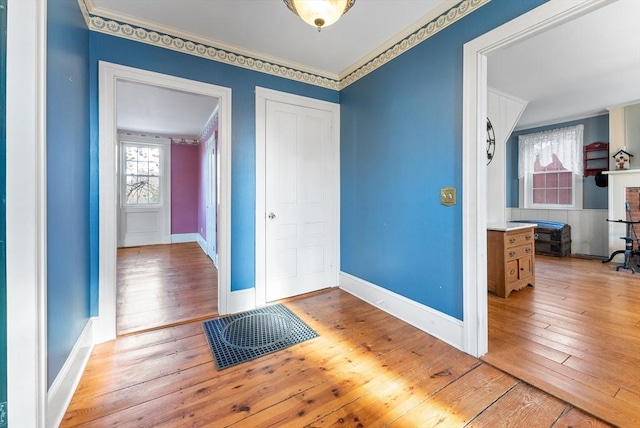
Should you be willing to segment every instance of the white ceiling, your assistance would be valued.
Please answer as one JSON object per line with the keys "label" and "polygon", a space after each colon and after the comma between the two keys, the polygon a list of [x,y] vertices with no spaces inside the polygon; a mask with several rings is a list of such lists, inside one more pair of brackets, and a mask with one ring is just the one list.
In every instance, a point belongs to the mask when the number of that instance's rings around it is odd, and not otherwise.
{"label": "white ceiling", "polygon": [[314,70],[336,75],[435,9],[442,7],[447,9],[459,1],[452,0],[357,0],[354,6],[336,23],[323,29],[320,33],[291,12],[282,0],[93,0],[95,7],[89,12],[105,17],[119,18],[146,28],[166,29],[169,34],[181,33],[193,36],[191,40],[210,40],[214,46],[235,48],[235,52],[246,51],[277,59],[279,63],[299,65],[299,69]]}
{"label": "white ceiling", "polygon": [[560,119],[572,119],[605,113],[607,108],[640,101],[640,0],[620,0],[595,11],[498,52],[489,58],[488,65],[489,73],[488,82],[490,86],[529,102],[516,128],[527,128]]}
{"label": "white ceiling", "polygon": [[189,93],[132,82],[117,81],[117,120],[117,129],[137,132],[186,137],[196,137],[200,135],[218,104],[218,98]]}
{"label": "white ceiling", "polygon": [[[88,0],[91,14],[175,35],[188,36],[193,40],[242,54],[251,54],[302,70],[343,77],[365,58],[369,59],[405,36],[425,24],[425,17],[443,13],[459,1],[455,0],[357,0],[352,9],[335,24],[318,32],[289,11],[282,0]],[[517,128],[605,112],[606,108],[640,101],[640,0],[619,0],[594,12],[496,53],[489,58],[489,85],[530,102]],[[175,112],[187,112],[190,118],[206,114],[193,112],[195,104],[188,100],[182,104],[176,100],[162,104],[175,107]],[[138,114],[146,102],[141,92],[130,97],[139,106],[128,110],[133,114]],[[171,127],[168,114],[154,121],[167,129]],[[174,133],[182,135],[197,135],[183,129]],[[133,125],[123,112],[121,121]],[[148,126],[137,123],[136,128]]]}

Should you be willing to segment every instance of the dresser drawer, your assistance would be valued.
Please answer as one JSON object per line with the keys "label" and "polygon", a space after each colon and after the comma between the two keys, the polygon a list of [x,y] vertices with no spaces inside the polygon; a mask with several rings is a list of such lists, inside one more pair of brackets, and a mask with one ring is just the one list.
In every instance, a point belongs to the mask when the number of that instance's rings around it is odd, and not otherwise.
{"label": "dresser drawer", "polygon": [[518,260],[514,260],[509,262],[508,261],[505,265],[506,269],[505,275],[505,279],[506,283],[510,283],[518,280],[518,274],[519,270],[518,265]]}
{"label": "dresser drawer", "polygon": [[533,244],[527,244],[519,246],[512,247],[505,249],[505,260],[507,261],[517,259],[534,253]]}
{"label": "dresser drawer", "polygon": [[534,243],[534,234],[532,229],[528,229],[530,230],[516,233],[509,233],[504,235],[505,242],[505,248],[509,248],[511,247],[518,246],[531,243]]}

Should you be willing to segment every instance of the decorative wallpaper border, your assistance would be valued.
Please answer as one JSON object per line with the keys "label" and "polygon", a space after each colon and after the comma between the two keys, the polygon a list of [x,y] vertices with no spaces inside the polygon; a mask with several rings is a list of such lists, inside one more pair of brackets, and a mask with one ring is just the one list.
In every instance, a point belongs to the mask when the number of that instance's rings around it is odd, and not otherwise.
{"label": "decorative wallpaper border", "polygon": [[337,79],[296,69],[288,66],[219,48],[212,43],[203,43],[192,41],[185,37],[181,37],[177,34],[170,34],[140,27],[92,14],[87,7],[86,0],[78,0],[83,15],[90,30],[128,39],[240,67],[334,90],[339,90],[346,87],[447,27],[490,1],[491,0],[464,0],[438,17],[401,40],[393,46],[350,73]]}
{"label": "decorative wallpaper border", "polygon": [[346,87],[414,47],[465,16],[471,13],[491,0],[464,0],[456,6],[450,9],[446,12],[403,39],[392,47],[360,67],[340,79],[340,87],[341,89]]}
{"label": "decorative wallpaper border", "polygon": [[190,136],[181,136],[157,134],[158,133],[139,132],[127,130],[118,130],[117,134],[118,136],[118,140],[125,140],[130,139],[135,142],[161,142],[175,144],[196,145],[200,145],[200,140],[198,137]]}

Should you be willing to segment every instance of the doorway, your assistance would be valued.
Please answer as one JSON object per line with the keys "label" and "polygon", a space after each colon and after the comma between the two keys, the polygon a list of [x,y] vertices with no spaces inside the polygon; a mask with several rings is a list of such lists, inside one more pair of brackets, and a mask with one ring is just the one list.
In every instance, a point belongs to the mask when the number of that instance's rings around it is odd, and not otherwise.
{"label": "doorway", "polygon": [[505,24],[471,41],[464,46],[463,79],[463,257],[466,261],[463,274],[464,312],[465,327],[464,332],[464,351],[478,357],[488,353],[487,296],[487,256],[486,221],[487,203],[485,197],[487,184],[486,161],[487,73],[487,58],[491,53],[514,44],[546,29],[554,27],[607,4],[607,0],[589,0],[577,4],[560,2],[545,4],[516,19]]}
{"label": "doorway", "polygon": [[115,114],[117,102],[116,89],[118,82],[133,82],[170,90],[213,97],[219,100],[218,108],[219,164],[220,212],[218,218],[218,257],[219,261],[218,280],[218,313],[225,314],[227,310],[226,302],[230,289],[230,194],[231,140],[230,135],[231,89],[204,83],[108,63],[99,62],[99,111],[100,119],[99,124],[100,190],[100,254],[98,303],[100,316],[96,323],[96,342],[110,340],[116,337],[116,268],[117,212],[118,183],[114,177],[118,161],[117,150],[117,119]]}
{"label": "doorway", "polygon": [[201,214],[205,207],[206,195],[216,187],[215,178],[207,176],[204,141],[217,120],[216,112],[219,98],[128,81],[118,81],[117,86],[116,114],[118,161],[118,207],[117,294],[117,335],[125,335],[217,315],[217,271],[206,254],[207,245],[198,242],[215,240],[215,235],[204,235],[205,220]]}

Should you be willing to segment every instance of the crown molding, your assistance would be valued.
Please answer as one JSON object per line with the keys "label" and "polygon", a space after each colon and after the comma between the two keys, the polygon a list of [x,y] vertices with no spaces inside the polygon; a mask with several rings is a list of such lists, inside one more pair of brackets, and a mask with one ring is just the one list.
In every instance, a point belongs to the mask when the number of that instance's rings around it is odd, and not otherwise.
{"label": "crown molding", "polygon": [[444,14],[461,2],[461,0],[447,0],[439,6],[417,21],[399,33],[395,35],[372,51],[363,56],[362,58],[339,73],[340,80],[352,73],[377,57],[383,54],[395,45],[403,40],[408,38],[412,35],[431,22],[437,19],[440,15]]}
{"label": "crown molding", "polygon": [[[340,75],[340,87],[341,89],[346,87],[402,54],[412,48],[426,40],[435,34],[486,4],[492,0],[466,0],[461,2],[456,6],[452,7],[445,12],[440,14],[435,18],[430,19],[433,15],[429,14],[424,18],[429,22],[420,26],[417,30],[411,31],[409,35],[397,41],[393,45],[371,59],[365,64],[358,67],[355,65],[347,69],[352,71],[345,75]],[[394,42],[391,41],[384,45],[388,46]],[[442,6],[447,6],[451,3],[448,2]]]}
{"label": "crown molding", "polygon": [[197,145],[201,143],[197,136],[193,136],[166,134],[151,132],[146,132],[122,129],[117,130],[118,141],[129,141],[143,143],[156,143],[167,144],[171,143],[176,144]]}
{"label": "crown molding", "polygon": [[123,14],[118,14],[106,9],[96,7],[93,0],[77,0],[89,30],[103,33],[232,65],[334,90],[343,89],[363,77],[492,0],[448,0],[439,7],[361,59],[338,75],[244,49],[239,47],[213,40],[202,38],[196,35]]}

